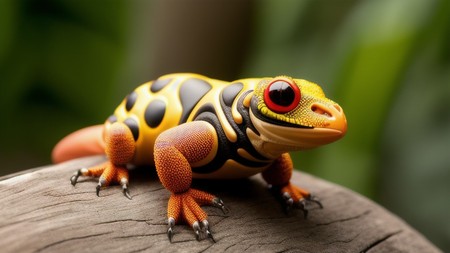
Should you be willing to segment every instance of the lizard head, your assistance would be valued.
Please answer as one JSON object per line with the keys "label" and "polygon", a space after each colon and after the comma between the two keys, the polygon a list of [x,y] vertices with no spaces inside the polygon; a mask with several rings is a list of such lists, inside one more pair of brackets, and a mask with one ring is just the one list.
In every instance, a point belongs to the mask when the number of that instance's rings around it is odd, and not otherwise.
{"label": "lizard head", "polygon": [[347,123],[345,115],[342,108],[336,103],[326,97],[321,87],[314,83],[300,79],[295,79],[285,76],[279,76],[274,78],[268,78],[264,79],[256,85],[251,102],[250,114],[251,120],[264,142],[274,144],[288,150],[285,151],[312,148],[336,141],[345,135],[347,128]]}

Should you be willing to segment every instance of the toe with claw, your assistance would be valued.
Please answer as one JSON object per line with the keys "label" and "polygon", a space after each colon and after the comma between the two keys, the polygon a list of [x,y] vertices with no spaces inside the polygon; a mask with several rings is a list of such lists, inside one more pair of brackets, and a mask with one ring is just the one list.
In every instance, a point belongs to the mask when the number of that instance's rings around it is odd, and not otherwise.
{"label": "toe with claw", "polygon": [[174,234],[173,230],[175,225],[175,219],[173,217],[169,217],[168,220],[168,228],[167,233],[169,241],[172,242],[173,234]]}
{"label": "toe with claw", "polygon": [[122,187],[122,191],[125,197],[126,197],[131,200],[132,198],[129,191],[128,186],[128,179],[124,177],[120,181],[120,183]]}
{"label": "toe with claw", "polygon": [[214,198],[212,202],[213,206],[220,208],[223,212],[225,214],[229,212],[229,209],[225,206],[223,201],[219,198],[215,197],[217,198]]}
{"label": "toe with claw", "polygon": [[319,208],[323,208],[323,206],[319,199],[307,191],[301,188],[295,186],[290,184],[283,187],[273,187],[272,189],[278,191],[276,192],[281,192],[281,197],[280,199],[284,207],[285,212],[288,214],[293,208],[300,209],[304,214],[304,218],[306,219],[308,215],[309,211],[309,204],[312,203],[316,204]]}
{"label": "toe with claw", "polygon": [[113,183],[119,183],[122,187],[122,191],[125,197],[131,200],[131,196],[128,187],[128,171],[125,167],[121,166],[116,166],[108,162],[101,165],[90,168],[82,168],[78,170],[71,176],[70,180],[72,185],[75,186],[77,183],[80,176],[100,177],[98,183],[96,187],[96,195],[99,196],[102,188],[107,186]]}
{"label": "toe with claw", "polygon": [[212,242],[216,242],[216,241],[212,234],[206,212],[199,206],[204,205],[211,205],[220,208],[225,213],[229,211],[225,206],[222,200],[208,193],[190,188],[187,192],[177,194],[173,193],[169,199],[168,210],[168,227],[167,234],[170,242],[172,242],[175,224],[179,221],[184,221],[188,224],[190,224],[195,234],[195,238],[199,241],[208,237]]}
{"label": "toe with claw", "polygon": [[310,194],[306,197],[306,201],[309,201],[314,203],[318,205],[320,209],[323,209],[323,206],[320,200],[315,196],[311,194]]}
{"label": "toe with claw", "polygon": [[80,176],[88,173],[88,169],[86,168],[82,168],[78,170],[71,176],[70,180],[72,185],[75,186],[78,180],[78,179]]}
{"label": "toe with claw", "polygon": [[216,242],[210,230],[209,226],[209,222],[207,220],[203,220],[202,223],[204,232],[208,238],[210,238],[214,243]]}

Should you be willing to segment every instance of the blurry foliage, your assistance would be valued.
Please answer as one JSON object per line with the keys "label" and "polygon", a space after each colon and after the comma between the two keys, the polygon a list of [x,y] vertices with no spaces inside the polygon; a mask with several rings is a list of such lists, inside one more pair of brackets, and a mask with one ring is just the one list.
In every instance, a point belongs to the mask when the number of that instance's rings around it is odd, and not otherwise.
{"label": "blurry foliage", "polygon": [[449,193],[450,165],[450,62],[450,0],[393,0],[363,1],[349,0],[333,1],[317,0],[213,1],[191,0],[147,1],[1,0],[0,7],[0,100],[2,111],[0,134],[0,159],[2,163],[2,174],[11,173],[10,169],[23,169],[49,163],[50,148],[62,136],[82,126],[101,123],[130,89],[147,80],[169,72],[190,71],[228,80],[246,77],[271,76],[283,74],[307,79],[321,84],[328,96],[343,106],[350,127],[347,136],[339,142],[314,150],[293,154],[297,168],[346,186],[376,200],[408,221],[444,250],[450,251]]}
{"label": "blurry foliage", "polygon": [[105,5],[103,1],[74,1],[30,0],[26,1],[2,0],[0,4],[1,29],[0,48],[0,67],[1,85],[0,100],[2,111],[2,118],[0,157],[3,162],[2,171],[7,173],[10,168],[26,168],[49,162],[49,155],[52,145],[67,132],[88,124],[94,124],[110,111],[111,95],[117,83],[125,50],[125,23],[127,19],[124,1],[115,1]]}
{"label": "blurry foliage", "polygon": [[418,39],[414,56],[408,63],[405,70],[403,79],[404,85],[397,94],[385,125],[385,129],[383,137],[381,163],[379,194],[382,203],[399,214],[413,225],[432,239],[446,252],[450,252],[450,202],[449,198],[450,190],[450,99],[450,1],[442,1],[436,7],[434,15],[430,17],[427,27]]}

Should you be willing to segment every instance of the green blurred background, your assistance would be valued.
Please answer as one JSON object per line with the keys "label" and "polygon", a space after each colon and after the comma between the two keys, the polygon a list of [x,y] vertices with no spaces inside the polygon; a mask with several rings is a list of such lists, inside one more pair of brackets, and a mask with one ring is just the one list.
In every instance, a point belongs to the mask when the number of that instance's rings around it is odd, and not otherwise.
{"label": "green blurred background", "polygon": [[450,0],[384,0],[362,1],[345,0],[335,1],[301,0],[284,1],[176,0],[163,1],[125,0],[96,1],[80,0],[0,0],[0,101],[1,105],[0,144],[0,175],[49,164],[51,148],[63,136],[81,127],[102,123],[126,94],[138,85],[166,73],[181,72],[195,72],[225,80],[286,74],[320,83],[328,96],[343,105],[349,124],[348,134],[343,140],[320,149],[293,154],[297,168],[352,189],[376,201],[404,219],[442,249],[450,253]]}

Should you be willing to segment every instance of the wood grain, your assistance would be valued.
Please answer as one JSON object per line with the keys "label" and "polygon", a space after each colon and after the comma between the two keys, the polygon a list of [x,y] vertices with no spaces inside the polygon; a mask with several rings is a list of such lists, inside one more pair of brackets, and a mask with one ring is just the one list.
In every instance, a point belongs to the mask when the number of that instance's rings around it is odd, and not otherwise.
{"label": "wood grain", "polygon": [[99,198],[95,194],[96,180],[83,178],[74,188],[68,180],[76,169],[97,164],[105,158],[99,157],[89,157],[51,166],[39,168],[0,178],[0,196],[1,200],[0,221],[0,252],[246,252],[433,252],[441,252],[434,245],[397,217],[371,201],[349,190],[304,173],[294,172],[293,182],[314,192],[322,201],[324,209],[313,207],[306,221],[299,210],[287,216],[259,176],[236,181],[195,181],[194,187],[209,191],[221,197],[231,212],[224,215],[219,209],[205,206],[217,244],[208,240],[196,241],[193,232],[186,226],[176,226],[172,244],[167,239],[166,208],[169,194],[160,184],[154,171],[150,168],[139,168],[131,172],[131,183],[130,190],[133,200],[128,200],[122,194],[118,185],[102,190]]}

